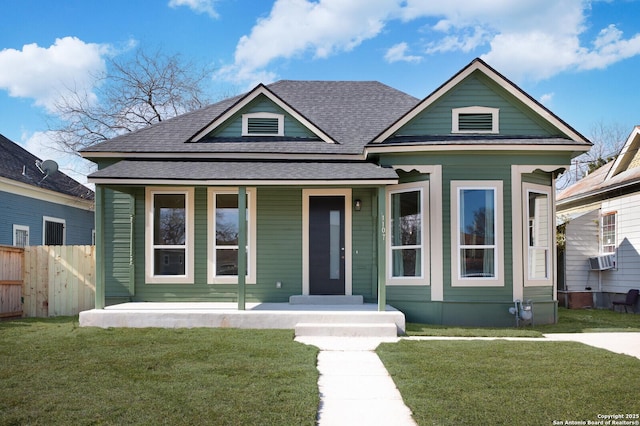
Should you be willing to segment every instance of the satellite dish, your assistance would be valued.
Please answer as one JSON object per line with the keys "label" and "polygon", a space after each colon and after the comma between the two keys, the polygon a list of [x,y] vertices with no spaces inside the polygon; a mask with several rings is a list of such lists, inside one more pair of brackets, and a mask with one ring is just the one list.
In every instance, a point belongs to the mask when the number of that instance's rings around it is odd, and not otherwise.
{"label": "satellite dish", "polygon": [[43,178],[40,182],[44,181],[46,178],[58,171],[58,165],[55,161],[51,160],[46,160],[42,162],[36,161],[36,165],[41,172],[42,173],[46,175]]}

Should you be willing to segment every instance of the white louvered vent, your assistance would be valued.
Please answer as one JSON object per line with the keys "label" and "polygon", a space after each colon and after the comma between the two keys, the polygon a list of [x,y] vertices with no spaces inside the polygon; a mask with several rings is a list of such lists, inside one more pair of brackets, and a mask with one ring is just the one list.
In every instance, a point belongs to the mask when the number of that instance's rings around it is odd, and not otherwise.
{"label": "white louvered vent", "polygon": [[473,107],[452,108],[452,133],[484,133],[495,134],[499,133],[499,109],[479,106],[471,106]]}
{"label": "white louvered vent", "polygon": [[282,114],[268,113],[252,113],[250,114],[244,114],[242,118],[242,136],[284,136],[284,117]]}

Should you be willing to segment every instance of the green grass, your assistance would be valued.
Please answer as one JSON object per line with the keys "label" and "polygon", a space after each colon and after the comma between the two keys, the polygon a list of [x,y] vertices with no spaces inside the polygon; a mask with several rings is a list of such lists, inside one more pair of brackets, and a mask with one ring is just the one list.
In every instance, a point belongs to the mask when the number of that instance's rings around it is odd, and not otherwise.
{"label": "green grass", "polygon": [[598,421],[597,414],[640,414],[640,400],[637,393],[640,388],[639,359],[576,343],[561,342],[501,341],[404,341],[394,344],[382,344],[376,351],[387,368],[419,425],[551,425],[555,421]]}
{"label": "green grass", "polygon": [[293,341],[292,330],[184,329],[112,329],[78,328],[77,317],[40,320],[21,320],[0,322],[0,425],[33,424],[60,425],[123,424],[311,425],[315,423],[319,399],[317,384],[318,374],[316,367],[317,349]]}
{"label": "green grass", "polygon": [[490,328],[456,327],[410,323],[406,324],[406,334],[412,336],[443,336],[466,337],[541,337],[545,333],[571,333],[594,332],[627,332],[631,331],[640,332],[640,315],[629,314],[607,310],[590,309],[580,310],[572,310],[564,308],[558,308],[558,324],[527,326],[523,326],[519,328]]}

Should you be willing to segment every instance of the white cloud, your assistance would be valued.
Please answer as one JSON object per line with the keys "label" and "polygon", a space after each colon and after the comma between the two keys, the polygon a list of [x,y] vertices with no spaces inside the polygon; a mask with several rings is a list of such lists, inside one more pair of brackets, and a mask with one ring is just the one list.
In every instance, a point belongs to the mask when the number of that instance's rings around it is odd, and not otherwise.
{"label": "white cloud", "polygon": [[184,6],[188,7],[194,11],[198,13],[204,13],[208,14],[211,18],[217,18],[220,16],[216,11],[213,6],[214,0],[170,0],[168,5],[173,8]]}
{"label": "white cloud", "polygon": [[[591,0],[461,0],[434,1],[406,0],[276,0],[269,15],[258,20],[249,34],[242,37],[237,43],[234,63],[223,70],[221,76],[239,81],[265,75],[274,76],[273,71],[265,71],[279,60],[288,60],[305,55],[320,59],[352,50],[364,41],[378,37],[390,21],[423,21],[429,25],[423,52],[432,55],[450,52],[476,53],[507,76],[518,82],[524,80],[539,81],[562,72],[603,68],[621,60],[640,54],[640,33],[625,39],[621,31],[614,24],[604,28],[595,40],[583,40],[587,29],[592,24],[588,22]],[[407,55],[408,48],[400,44],[386,51],[384,58],[389,63],[401,61],[418,61],[418,55]]]}
{"label": "white cloud", "polygon": [[547,93],[542,95],[539,100],[541,104],[547,105],[552,102],[553,98],[555,95],[554,91],[550,93]]}
{"label": "white cloud", "polygon": [[31,134],[23,134],[21,144],[25,149],[42,160],[52,160],[58,163],[60,171],[71,177],[80,183],[87,185],[87,175],[95,170],[95,165],[89,161],[82,158],[77,155],[62,152],[61,150],[55,148],[56,144],[52,138],[49,132],[35,132]]}
{"label": "white cloud", "polygon": [[388,49],[384,57],[387,62],[391,63],[404,61],[405,62],[412,62],[416,63],[421,61],[423,57],[411,55],[407,55],[408,47],[407,42],[403,42],[395,45]]}
{"label": "white cloud", "polygon": [[81,92],[85,91],[91,95],[96,75],[104,71],[106,66],[103,56],[109,53],[111,48],[105,45],[84,42],[75,37],[57,38],[54,44],[46,48],[41,47],[34,43],[23,46],[22,50],[4,49],[0,52],[0,89],[7,90],[10,96],[34,99],[36,104],[44,107],[51,112],[55,112],[55,104],[61,93],[69,89],[73,89]]}
{"label": "white cloud", "polygon": [[235,77],[236,81],[243,76],[252,76],[278,59],[289,59],[309,52],[314,58],[326,58],[337,53],[350,51],[367,39],[373,38],[379,34],[393,13],[397,13],[402,0],[321,0],[317,1],[297,0],[276,0],[268,17],[259,19],[249,35],[242,36],[236,47],[234,64],[229,69],[235,70],[230,75]]}

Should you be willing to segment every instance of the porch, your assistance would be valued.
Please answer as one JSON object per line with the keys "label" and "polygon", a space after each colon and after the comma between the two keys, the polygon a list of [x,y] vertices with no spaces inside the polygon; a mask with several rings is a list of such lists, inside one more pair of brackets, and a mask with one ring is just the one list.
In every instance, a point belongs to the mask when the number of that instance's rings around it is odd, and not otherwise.
{"label": "porch", "polygon": [[385,311],[379,311],[377,304],[363,303],[361,298],[357,296],[292,296],[289,303],[245,303],[245,310],[239,310],[237,303],[191,302],[130,302],[81,312],[79,316],[80,327],[120,327],[142,328],[149,327],[172,328],[195,328],[199,327],[222,328],[289,329],[295,330],[295,336],[382,337],[394,337],[405,333],[405,318],[403,313],[388,305]]}

